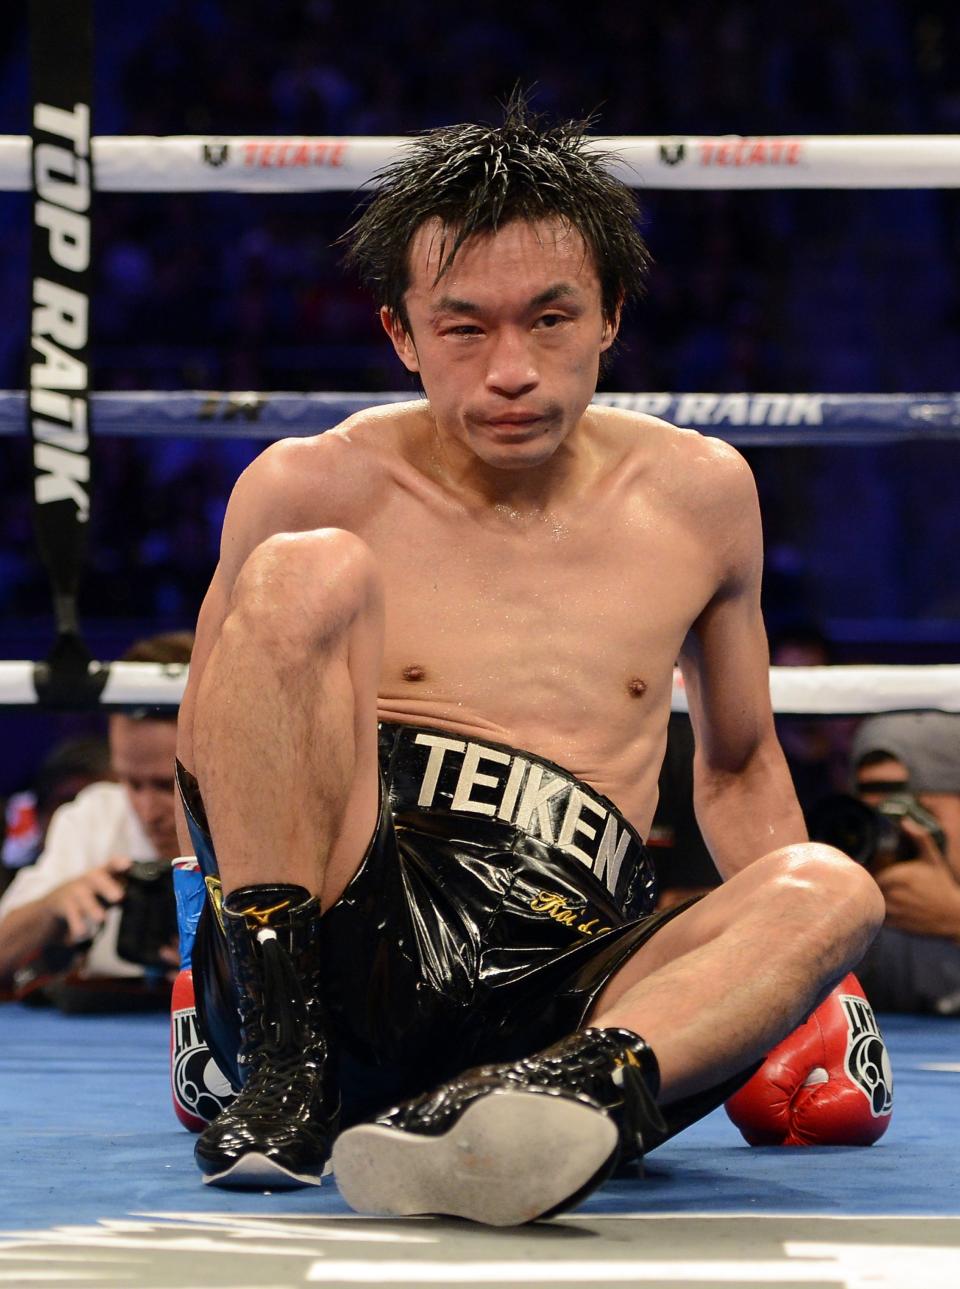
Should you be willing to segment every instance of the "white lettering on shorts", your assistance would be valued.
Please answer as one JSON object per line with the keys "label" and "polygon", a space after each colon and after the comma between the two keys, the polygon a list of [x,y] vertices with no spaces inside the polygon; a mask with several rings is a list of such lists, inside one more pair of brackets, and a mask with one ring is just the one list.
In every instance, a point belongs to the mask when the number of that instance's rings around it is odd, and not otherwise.
{"label": "white lettering on shorts", "polygon": [[430,746],[431,750],[418,798],[418,805],[428,809],[433,803],[443,759],[446,751],[465,751],[466,745],[463,741],[425,734],[419,734],[415,740],[419,743]]}
{"label": "white lettering on shorts", "polygon": [[584,808],[593,811],[602,822],[605,813],[600,806],[595,803],[578,789],[572,788],[558,839],[558,845],[582,861],[592,865],[592,858],[572,842],[577,832],[592,840],[596,838],[597,829],[584,822],[580,814]]}
{"label": "white lettering on shorts", "polygon": [[429,749],[417,796],[417,806],[498,818],[557,848],[587,866],[614,894],[631,840],[630,830],[619,823],[617,816],[570,778],[551,773],[547,768],[520,756],[475,742],[422,731],[416,734],[413,742]]}
{"label": "white lettering on shorts", "polygon": [[526,831],[533,832],[532,825],[534,812],[536,812],[539,835],[548,845],[558,844],[554,834],[548,804],[551,798],[564,790],[568,793],[572,790],[569,781],[559,776],[554,777],[543,784],[544,769],[540,766],[535,764],[531,766],[515,821],[516,826]]}
{"label": "white lettering on shorts", "polygon": [[463,810],[491,816],[495,814],[496,808],[494,804],[477,801],[471,798],[470,789],[475,786],[499,787],[500,779],[493,775],[478,773],[479,760],[485,759],[508,765],[512,758],[507,754],[471,742],[467,746],[451,805],[452,810]]}

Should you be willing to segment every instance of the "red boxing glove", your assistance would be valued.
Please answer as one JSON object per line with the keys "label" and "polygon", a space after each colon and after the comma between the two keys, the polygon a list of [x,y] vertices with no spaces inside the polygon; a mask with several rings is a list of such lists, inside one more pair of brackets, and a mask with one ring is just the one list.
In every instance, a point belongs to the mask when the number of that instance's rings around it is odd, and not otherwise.
{"label": "red boxing glove", "polygon": [[232,1089],[214,1061],[197,1027],[192,971],[188,968],[180,971],[174,983],[171,1001],[170,1066],[173,1107],[177,1118],[190,1131],[199,1132],[233,1100]]}
{"label": "red boxing glove", "polygon": [[870,1145],[886,1132],[892,1113],[893,1080],[889,1057],[872,1009],[856,977],[850,973],[805,1022],[772,1050],[758,1072],[726,1103],[727,1113],[750,1145]]}

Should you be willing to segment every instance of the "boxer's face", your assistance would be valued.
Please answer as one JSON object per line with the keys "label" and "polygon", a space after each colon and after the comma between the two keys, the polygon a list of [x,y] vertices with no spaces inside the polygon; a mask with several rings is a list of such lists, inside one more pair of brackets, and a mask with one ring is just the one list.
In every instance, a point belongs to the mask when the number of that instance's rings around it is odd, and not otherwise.
{"label": "boxer's face", "polygon": [[440,278],[442,230],[437,220],[426,223],[416,234],[410,248],[411,283],[405,298],[410,327],[408,332],[385,310],[383,323],[407,369],[420,375],[442,438],[459,445],[491,467],[510,470],[535,467],[549,460],[578,424],[596,388],[600,356],[614,341],[617,324],[603,319],[600,285],[592,256],[579,233],[554,220],[533,223],[517,219],[493,234],[471,238],[458,252],[453,264]]}
{"label": "boxer's face", "polygon": [[132,806],[145,832],[161,858],[173,858],[179,854],[176,830],[174,796],[174,770],[176,747],[176,722],[159,720],[135,720],[120,714],[111,716],[109,730],[112,769],[117,779],[126,790]]}

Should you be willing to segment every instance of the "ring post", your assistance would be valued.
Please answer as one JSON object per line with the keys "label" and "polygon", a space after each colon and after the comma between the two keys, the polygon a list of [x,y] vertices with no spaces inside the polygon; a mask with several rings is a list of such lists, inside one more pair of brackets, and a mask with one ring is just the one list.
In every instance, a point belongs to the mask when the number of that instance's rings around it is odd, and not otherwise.
{"label": "ring post", "polygon": [[26,417],[33,455],[33,514],[39,549],[51,583],[56,639],[48,659],[34,668],[37,702],[50,707],[82,707],[97,703],[107,675],[91,658],[79,631],[77,596],[86,557],[92,479],[89,406],[89,330],[91,278],[91,211],[93,184],[91,157],[92,17],[90,0],[30,0],[32,249],[31,254],[31,338],[28,364]]}

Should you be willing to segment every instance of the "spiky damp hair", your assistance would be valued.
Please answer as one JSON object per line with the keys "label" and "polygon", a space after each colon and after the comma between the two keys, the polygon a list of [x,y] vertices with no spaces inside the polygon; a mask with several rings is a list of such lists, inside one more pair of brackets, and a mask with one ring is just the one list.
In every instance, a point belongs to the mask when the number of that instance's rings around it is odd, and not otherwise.
{"label": "spiky damp hair", "polygon": [[378,174],[378,190],[343,239],[348,248],[346,258],[384,306],[410,330],[403,299],[410,283],[409,247],[417,231],[427,220],[438,219],[443,229],[437,280],[448,271],[459,249],[470,237],[494,232],[517,218],[532,221],[556,218],[578,231],[592,254],[600,282],[603,317],[612,322],[622,305],[641,293],[651,257],[637,227],[639,210],[632,192],[609,172],[602,153],[586,146],[589,121],[552,123],[530,111],[524,94],[515,91],[506,105],[502,125],[460,124],[433,129],[414,138],[401,157]]}

